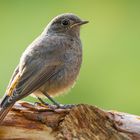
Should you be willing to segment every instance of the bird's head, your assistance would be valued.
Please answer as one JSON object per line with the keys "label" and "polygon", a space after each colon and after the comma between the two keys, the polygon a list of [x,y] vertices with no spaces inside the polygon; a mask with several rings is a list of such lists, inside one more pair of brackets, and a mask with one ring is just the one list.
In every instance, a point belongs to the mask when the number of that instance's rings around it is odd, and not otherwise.
{"label": "bird's head", "polygon": [[50,22],[45,30],[46,33],[49,34],[53,34],[51,35],[55,34],[75,36],[79,37],[80,29],[81,25],[88,23],[88,21],[84,21],[79,18],[79,17],[74,14],[70,13],[65,13],[67,14],[62,14],[56,17]]}

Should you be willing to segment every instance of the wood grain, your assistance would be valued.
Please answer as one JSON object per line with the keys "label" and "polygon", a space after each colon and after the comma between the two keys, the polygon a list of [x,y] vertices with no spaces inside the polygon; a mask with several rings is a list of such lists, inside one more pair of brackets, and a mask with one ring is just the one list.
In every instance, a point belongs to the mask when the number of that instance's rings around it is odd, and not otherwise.
{"label": "wood grain", "polygon": [[83,104],[77,105],[70,109],[59,109],[54,106],[44,106],[40,104],[33,105],[33,104],[25,102],[17,102],[14,106],[5,119],[0,127],[0,140],[39,140],[37,139],[44,140],[100,140],[140,140],[140,117],[135,115],[131,115],[126,113],[107,111],[100,109],[94,106],[88,105]]}

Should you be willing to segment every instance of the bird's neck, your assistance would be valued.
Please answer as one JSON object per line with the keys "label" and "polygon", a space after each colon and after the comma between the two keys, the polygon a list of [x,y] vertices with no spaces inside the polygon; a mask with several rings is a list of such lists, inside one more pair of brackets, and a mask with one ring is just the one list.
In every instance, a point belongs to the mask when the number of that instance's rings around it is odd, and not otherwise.
{"label": "bird's neck", "polygon": [[70,30],[72,31],[69,30],[65,32],[54,32],[47,29],[45,29],[42,33],[41,35],[46,36],[64,36],[68,37],[75,38],[79,39],[80,37],[80,31],[75,31],[77,30],[74,31]]}

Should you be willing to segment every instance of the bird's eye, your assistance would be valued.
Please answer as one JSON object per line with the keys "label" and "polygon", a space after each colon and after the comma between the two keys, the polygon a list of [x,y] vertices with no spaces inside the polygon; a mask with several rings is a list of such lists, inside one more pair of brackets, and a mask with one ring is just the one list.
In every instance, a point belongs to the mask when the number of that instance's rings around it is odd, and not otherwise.
{"label": "bird's eye", "polygon": [[71,22],[67,19],[63,19],[65,20],[62,20],[61,24],[64,26],[68,26],[70,23]]}

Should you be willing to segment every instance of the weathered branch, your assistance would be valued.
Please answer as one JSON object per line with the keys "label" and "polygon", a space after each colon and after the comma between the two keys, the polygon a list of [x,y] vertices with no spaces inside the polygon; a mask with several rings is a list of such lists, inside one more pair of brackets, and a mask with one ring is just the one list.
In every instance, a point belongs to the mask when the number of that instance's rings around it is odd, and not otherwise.
{"label": "weathered branch", "polygon": [[109,111],[105,111],[93,106],[80,104],[76,106],[71,109],[57,109],[54,107],[53,109],[46,106],[39,105],[33,105],[29,103],[25,102],[17,103],[9,113],[0,127],[0,140],[20,140],[39,140],[37,139],[44,140],[100,140],[140,140],[140,117],[138,116],[128,114],[124,113]]}

